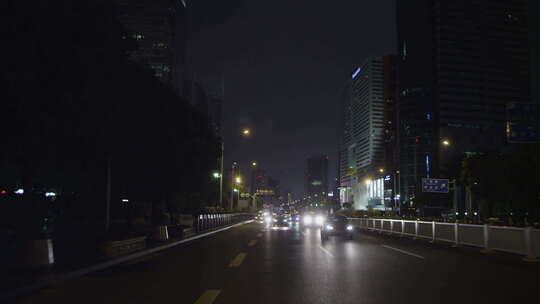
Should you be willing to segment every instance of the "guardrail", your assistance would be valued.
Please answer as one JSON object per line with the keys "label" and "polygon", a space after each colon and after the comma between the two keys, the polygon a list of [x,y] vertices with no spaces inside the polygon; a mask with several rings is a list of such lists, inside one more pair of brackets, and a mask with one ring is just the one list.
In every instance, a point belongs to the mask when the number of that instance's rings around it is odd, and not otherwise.
{"label": "guardrail", "polygon": [[225,225],[233,224],[233,223],[253,218],[252,214],[246,213],[201,213],[193,216],[193,228],[195,232],[199,232],[207,230],[212,229]]}
{"label": "guardrail", "polygon": [[482,248],[487,252],[494,250],[518,254],[527,256],[523,260],[532,261],[538,261],[540,256],[540,229],[533,229],[532,227],[522,228],[503,226],[479,225],[452,223],[385,219],[353,218],[349,218],[358,228],[412,237],[428,239],[433,242],[438,241],[451,242],[454,246],[467,245]]}

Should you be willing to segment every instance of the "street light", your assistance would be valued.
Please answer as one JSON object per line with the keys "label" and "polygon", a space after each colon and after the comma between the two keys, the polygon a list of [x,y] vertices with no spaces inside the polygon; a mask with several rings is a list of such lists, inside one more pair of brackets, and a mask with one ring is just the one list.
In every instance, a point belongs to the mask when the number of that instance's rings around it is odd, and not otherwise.
{"label": "street light", "polygon": [[442,139],[442,144],[445,146],[450,146],[451,144],[449,140],[445,139],[443,141]]}
{"label": "street light", "polygon": [[244,128],[242,131],[242,135],[247,136],[251,134],[251,130],[247,128]]}
{"label": "street light", "polygon": [[379,172],[382,173],[384,173],[384,168],[379,168]]}
{"label": "street light", "polygon": [[255,161],[252,161],[251,165],[254,167],[255,167],[259,164]]}
{"label": "street light", "polygon": [[213,178],[218,179],[220,179],[221,175],[219,172],[213,172]]}
{"label": "street light", "polygon": [[235,183],[237,184],[241,184],[242,182],[242,180],[240,176],[237,176],[235,179]]}

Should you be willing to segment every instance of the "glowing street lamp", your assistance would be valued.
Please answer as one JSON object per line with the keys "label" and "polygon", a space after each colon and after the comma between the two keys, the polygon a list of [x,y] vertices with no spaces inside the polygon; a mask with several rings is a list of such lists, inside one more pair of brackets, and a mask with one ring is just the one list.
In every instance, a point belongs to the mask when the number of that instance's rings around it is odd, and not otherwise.
{"label": "glowing street lamp", "polygon": [[371,183],[371,179],[366,179],[365,182],[366,185],[369,185]]}
{"label": "glowing street lamp", "polygon": [[252,161],[251,165],[254,167],[255,167],[259,164],[255,161]]}
{"label": "glowing street lamp", "polygon": [[445,139],[442,141],[442,144],[445,146],[450,146],[451,144],[449,140]]}
{"label": "glowing street lamp", "polygon": [[379,168],[379,172],[382,173],[384,173],[384,168]]}
{"label": "glowing street lamp", "polygon": [[213,175],[212,173],[213,178],[218,179],[222,176],[221,175],[219,172],[213,172]]}
{"label": "glowing street lamp", "polygon": [[241,184],[242,182],[242,180],[240,176],[237,176],[235,179],[235,183],[237,184]]}
{"label": "glowing street lamp", "polygon": [[238,192],[240,191],[236,188],[234,188],[233,190],[234,192]]}
{"label": "glowing street lamp", "polygon": [[244,128],[242,131],[242,135],[247,136],[251,134],[251,130],[247,128]]}

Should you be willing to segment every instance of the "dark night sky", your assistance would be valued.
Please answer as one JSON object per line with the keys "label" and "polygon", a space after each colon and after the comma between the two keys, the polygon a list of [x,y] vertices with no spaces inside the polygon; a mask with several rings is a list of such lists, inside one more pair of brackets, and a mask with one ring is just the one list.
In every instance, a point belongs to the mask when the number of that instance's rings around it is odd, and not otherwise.
{"label": "dark night sky", "polygon": [[[352,73],[355,66],[369,56],[395,53],[395,21],[394,0],[380,0],[376,1],[356,0],[327,1],[315,0],[277,0],[271,1],[249,0],[193,0],[191,14],[192,29],[189,62],[197,80],[201,81],[209,91],[220,92],[222,73],[225,80],[225,98],[223,113],[226,164],[238,159],[246,175],[249,160],[256,160],[273,176],[281,180],[282,189],[291,189],[297,198],[303,191],[303,178],[307,155],[323,153],[329,156],[329,177],[332,181],[336,176],[339,124],[339,92]],[[249,126],[255,131],[250,139],[242,138],[239,133],[242,126]]]}

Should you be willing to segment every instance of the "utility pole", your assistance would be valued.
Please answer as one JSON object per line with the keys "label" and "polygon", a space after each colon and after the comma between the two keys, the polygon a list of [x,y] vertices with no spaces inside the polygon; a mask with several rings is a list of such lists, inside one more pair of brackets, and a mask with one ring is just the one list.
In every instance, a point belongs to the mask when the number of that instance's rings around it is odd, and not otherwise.
{"label": "utility pole", "polygon": [[224,143],[222,139],[221,144],[221,150],[220,169],[220,190],[219,203],[219,207],[222,208],[223,206],[223,181],[224,157]]}

